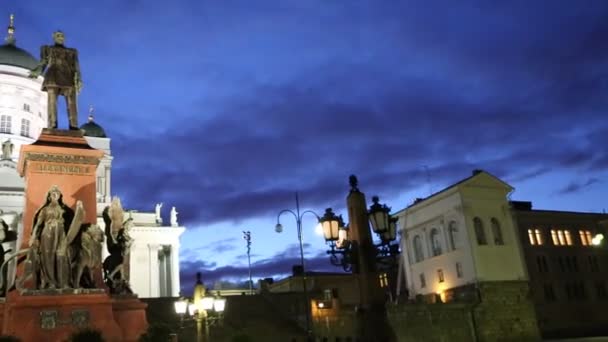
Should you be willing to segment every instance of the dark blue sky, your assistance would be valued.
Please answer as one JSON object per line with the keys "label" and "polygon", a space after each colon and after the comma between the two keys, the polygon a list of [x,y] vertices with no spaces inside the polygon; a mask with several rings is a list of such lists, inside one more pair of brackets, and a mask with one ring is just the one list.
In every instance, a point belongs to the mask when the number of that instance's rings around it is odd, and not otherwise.
{"label": "dark blue sky", "polygon": [[[113,189],[129,207],[151,211],[157,201],[176,206],[188,230],[182,238],[183,279],[189,281],[199,269],[207,280],[242,278],[247,274],[241,230],[252,230],[254,278],[290,271],[298,256],[293,218],[282,217],[286,232],[278,236],[273,230],[279,210],[294,207],[293,192],[299,190],[304,206],[320,212],[328,205],[343,213],[348,174],[355,173],[368,197],[377,193],[395,210],[469,175],[473,168],[484,168],[517,188],[512,199],[533,200],[535,207],[599,212],[606,207],[608,151],[608,4],[605,0],[567,1],[433,1],[321,0],[244,1],[175,1],[111,0],[96,2],[74,1],[17,2],[0,10],[1,19],[15,12],[18,45],[38,55],[38,46],[49,43],[55,28],[66,32],[66,45],[79,48],[85,86],[80,98],[80,108],[95,104],[97,122],[104,126],[112,139],[114,160]],[[305,223],[309,268],[329,269],[322,239],[312,233],[313,220]],[[424,165],[428,166],[431,181],[429,185]]]}

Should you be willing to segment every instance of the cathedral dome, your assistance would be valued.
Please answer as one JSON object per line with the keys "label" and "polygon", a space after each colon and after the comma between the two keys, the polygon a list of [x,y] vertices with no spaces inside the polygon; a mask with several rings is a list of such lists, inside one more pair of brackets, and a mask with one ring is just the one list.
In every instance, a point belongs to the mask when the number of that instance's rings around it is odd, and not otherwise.
{"label": "cathedral dome", "polygon": [[12,43],[8,43],[0,46],[0,65],[6,65],[15,66],[31,70],[37,66],[38,62],[31,54],[24,50],[16,46]]}
{"label": "cathedral dome", "polygon": [[107,137],[104,129],[98,124],[94,122],[93,117],[94,116],[90,115],[87,123],[84,124],[79,128],[84,131],[84,136],[92,137],[105,138]]}

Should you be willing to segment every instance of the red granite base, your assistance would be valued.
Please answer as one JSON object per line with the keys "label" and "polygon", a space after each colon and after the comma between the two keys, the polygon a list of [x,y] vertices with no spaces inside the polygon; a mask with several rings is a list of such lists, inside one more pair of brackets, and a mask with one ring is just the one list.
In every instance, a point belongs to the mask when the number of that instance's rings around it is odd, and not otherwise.
{"label": "red granite base", "polygon": [[113,299],[105,293],[72,294],[51,295],[47,294],[23,295],[12,291],[7,298],[3,308],[2,334],[15,336],[25,342],[54,341],[64,341],[73,333],[84,328],[91,328],[101,331],[105,340],[109,342],[128,341],[137,341],[147,328],[147,323],[145,311],[146,305],[134,297]]}

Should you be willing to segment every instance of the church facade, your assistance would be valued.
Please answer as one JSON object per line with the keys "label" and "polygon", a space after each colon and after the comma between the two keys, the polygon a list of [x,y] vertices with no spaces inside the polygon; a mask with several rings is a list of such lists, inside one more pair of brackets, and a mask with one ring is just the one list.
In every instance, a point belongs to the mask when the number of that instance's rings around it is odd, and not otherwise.
{"label": "church facade", "polygon": [[[16,46],[12,16],[6,43],[0,47],[0,142],[2,146],[2,153],[0,159],[0,218],[9,225],[9,230],[17,231],[18,241],[4,243],[4,248],[14,253],[22,240],[29,238],[23,236],[22,218],[25,202],[25,183],[16,170],[21,147],[35,142],[48,121],[47,94],[41,90],[43,77],[30,78],[29,73],[38,63],[37,59],[26,51]],[[164,225],[161,213],[161,205],[157,206],[152,212],[127,211],[133,223],[130,233],[134,241],[130,253],[130,279],[131,287],[136,294],[143,298],[166,297],[175,297],[179,295],[180,284],[179,275],[179,259],[180,237],[186,228],[178,224],[174,207],[171,214],[171,225]],[[112,197],[111,181],[113,157],[111,151],[111,140],[106,134],[104,129],[94,121],[91,107],[88,122],[80,126],[89,145],[104,152],[104,156],[98,166],[96,173],[96,189],[98,224],[104,226],[101,214],[106,206],[110,205]],[[8,265],[9,279],[14,272],[14,266]],[[108,253],[104,247],[104,259]]]}

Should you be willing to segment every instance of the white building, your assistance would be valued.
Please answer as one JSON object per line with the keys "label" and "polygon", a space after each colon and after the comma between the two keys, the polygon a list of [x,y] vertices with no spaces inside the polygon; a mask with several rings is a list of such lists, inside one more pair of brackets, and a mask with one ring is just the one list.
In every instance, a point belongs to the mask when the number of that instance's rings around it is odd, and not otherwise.
{"label": "white building", "polygon": [[[21,233],[21,217],[24,207],[24,180],[17,174],[16,163],[22,145],[33,143],[47,124],[47,94],[40,89],[44,77],[33,79],[28,77],[29,71],[37,65],[38,61],[31,54],[17,47],[14,37],[14,29],[12,18],[6,43],[0,47],[0,143],[7,147],[6,151],[12,151],[0,159],[0,217],[10,225],[10,229]],[[155,212],[145,213],[130,211],[134,226],[131,231],[131,235],[134,240],[130,256],[131,284],[133,291],[141,297],[178,296],[180,287],[179,276],[179,238],[186,228],[178,226],[164,226]],[[103,228],[102,211],[111,202],[111,176],[113,159],[110,145],[111,139],[107,137],[102,127],[95,123],[91,114],[88,122],[81,126],[86,139],[91,147],[103,150],[105,154],[97,169],[97,204],[98,222]],[[15,251],[16,243],[7,243],[5,247]]]}
{"label": "white building", "polygon": [[512,187],[487,172],[476,170],[473,175],[411,205],[395,214],[398,218],[402,231],[401,247],[403,252],[400,266],[405,276],[405,281],[410,297],[418,295],[438,294],[446,301],[447,290],[483,282],[519,280],[527,280],[523,256],[516,228],[510,213],[507,196],[513,191]]}

